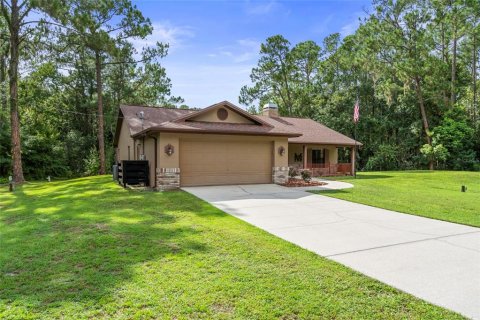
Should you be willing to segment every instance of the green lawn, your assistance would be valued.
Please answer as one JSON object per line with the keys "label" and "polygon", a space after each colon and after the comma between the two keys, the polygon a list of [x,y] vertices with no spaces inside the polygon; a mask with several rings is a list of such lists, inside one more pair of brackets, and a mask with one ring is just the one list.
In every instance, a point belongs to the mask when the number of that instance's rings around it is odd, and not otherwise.
{"label": "green lawn", "polygon": [[[480,172],[438,171],[408,171],[404,172],[363,172],[358,174],[356,180],[352,177],[339,178],[339,180],[354,184],[355,188],[335,191],[317,192],[324,195],[355,202],[406,213],[437,219],[480,227]],[[467,192],[461,193],[461,185],[467,185]]]}
{"label": "green lawn", "polygon": [[48,183],[31,183],[19,188],[12,194],[5,188],[0,188],[0,319],[103,319],[145,319],[154,318],[177,319],[368,319],[374,318],[419,319],[455,319],[461,317],[449,311],[422,301],[275,237],[233,217],[184,192],[153,193],[124,190],[111,181],[110,177],[103,176]]}

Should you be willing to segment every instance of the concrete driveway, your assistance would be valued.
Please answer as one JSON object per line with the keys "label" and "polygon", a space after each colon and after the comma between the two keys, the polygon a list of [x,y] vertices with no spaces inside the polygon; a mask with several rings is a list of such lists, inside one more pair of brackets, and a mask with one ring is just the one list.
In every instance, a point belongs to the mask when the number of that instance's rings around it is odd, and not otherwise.
{"label": "concrete driveway", "polygon": [[309,193],[303,190],[282,187],[277,185],[244,185],[240,186],[190,187],[184,189],[224,211],[281,238],[321,255],[350,267],[360,272],[432,303],[455,311],[472,318],[480,319],[480,229],[381,209]]}

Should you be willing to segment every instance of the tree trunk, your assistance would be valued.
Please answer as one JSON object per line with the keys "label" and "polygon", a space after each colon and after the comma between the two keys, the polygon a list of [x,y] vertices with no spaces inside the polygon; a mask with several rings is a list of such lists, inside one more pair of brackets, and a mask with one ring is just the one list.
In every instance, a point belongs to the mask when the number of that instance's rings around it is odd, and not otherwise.
{"label": "tree trunk", "polygon": [[1,90],[0,88],[1,94],[1,100],[2,108],[3,110],[7,110],[8,104],[6,86],[5,87],[6,77],[6,58],[4,54],[2,52],[2,55],[0,63],[0,84]]}
{"label": "tree trunk", "polygon": [[[426,114],[424,102],[423,95],[420,78],[417,75],[415,78],[415,87],[418,100],[422,119],[422,121],[425,133],[427,144],[431,146],[432,144],[431,138],[430,135],[428,119]],[[433,160],[429,160],[429,170],[433,170],[434,168],[434,164]]]}
{"label": "tree trunk", "polygon": [[100,53],[97,51],[95,54],[96,71],[97,93],[97,106],[98,108],[97,113],[98,131],[97,129],[99,152],[99,174],[106,174],[105,165],[105,154],[104,131],[104,125],[103,104],[102,89],[101,64],[101,60]]}
{"label": "tree trunk", "polygon": [[5,125],[6,127],[6,115],[5,117],[3,116],[7,114],[8,104],[7,94],[6,79],[7,81],[6,72],[7,72],[6,65],[6,61],[8,52],[3,52],[3,50],[0,54],[1,54],[0,61],[0,90],[1,102],[0,121],[0,131]]}
{"label": "tree trunk", "polygon": [[477,48],[476,39],[476,35],[474,32],[473,37],[473,53],[472,80],[473,101],[473,121],[476,128],[477,125],[477,69]]}
{"label": "tree trunk", "polygon": [[10,100],[11,130],[12,158],[12,163],[13,179],[15,183],[20,183],[24,182],[24,178],[22,165],[21,148],[20,125],[18,109],[18,75],[19,53],[19,37],[20,28],[19,13],[20,9],[18,6],[17,0],[12,0],[11,5],[10,38],[9,40],[10,44],[9,80]]}
{"label": "tree trunk", "polygon": [[[448,60],[446,47],[445,38],[445,26],[443,22],[441,25],[442,26],[441,39],[442,61],[447,64],[448,64]],[[442,89],[443,98],[445,106],[448,107],[449,105],[449,100],[446,88]]]}
{"label": "tree trunk", "polygon": [[457,50],[457,33],[456,24],[454,27],[453,36],[452,57],[451,79],[451,105],[454,106],[456,102],[456,70]]}

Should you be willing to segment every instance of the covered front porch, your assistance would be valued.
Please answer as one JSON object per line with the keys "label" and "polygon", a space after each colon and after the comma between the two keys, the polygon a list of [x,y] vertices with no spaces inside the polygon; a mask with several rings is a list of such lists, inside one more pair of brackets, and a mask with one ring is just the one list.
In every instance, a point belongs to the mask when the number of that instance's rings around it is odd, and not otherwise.
{"label": "covered front porch", "polygon": [[293,167],[299,169],[310,169],[313,176],[327,176],[350,175],[354,175],[355,165],[355,147],[353,146],[330,145],[314,144],[289,143],[288,152],[288,159],[289,167]]}

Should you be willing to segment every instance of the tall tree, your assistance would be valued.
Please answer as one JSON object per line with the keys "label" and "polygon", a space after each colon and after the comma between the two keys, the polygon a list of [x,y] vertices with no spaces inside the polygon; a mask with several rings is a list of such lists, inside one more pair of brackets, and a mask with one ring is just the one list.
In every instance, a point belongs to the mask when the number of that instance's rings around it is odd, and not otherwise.
{"label": "tall tree", "polygon": [[20,127],[18,99],[18,83],[20,52],[20,47],[28,35],[28,30],[25,26],[24,22],[26,17],[32,8],[29,1],[19,2],[16,0],[11,0],[9,4],[6,0],[2,0],[2,4],[1,8],[3,17],[8,27],[9,65],[8,69],[9,81],[10,124],[11,128],[12,167],[13,179],[16,183],[20,183],[24,182],[24,178],[22,162]]}
{"label": "tall tree", "polygon": [[[431,20],[431,10],[426,0],[400,0],[396,1],[384,0],[376,0],[374,3],[376,12],[369,22],[372,29],[372,34],[377,35],[373,41],[378,41],[378,46],[375,47],[379,50],[375,55],[403,79],[407,87],[412,85],[415,91],[423,125],[425,139],[428,145],[432,145],[429,117],[426,107],[424,92],[424,82],[426,77],[429,73],[430,61],[429,56],[432,49],[432,42],[431,35],[427,32],[427,28]],[[429,168],[433,170],[434,162],[429,161]]]}
{"label": "tall tree", "polygon": [[251,87],[244,86],[241,90],[239,99],[241,103],[250,104],[257,100],[262,104],[271,100],[275,102],[279,105],[280,112],[286,115],[293,115],[294,111],[293,106],[294,105],[292,87],[292,79],[294,65],[292,62],[291,50],[289,41],[279,34],[268,38],[265,43],[261,45],[259,62],[257,67],[252,69],[250,77],[255,86]]}
{"label": "tall tree", "polygon": [[72,36],[80,43],[90,50],[95,62],[95,70],[97,101],[97,130],[99,162],[99,174],[106,174],[105,147],[105,131],[103,93],[103,81],[102,74],[103,68],[108,62],[106,60],[114,56],[119,49],[120,44],[127,39],[138,38],[143,38],[152,32],[152,28],[150,20],[144,17],[140,11],[133,5],[130,0],[107,0],[103,1],[77,0],[73,0],[70,6],[67,23]]}

